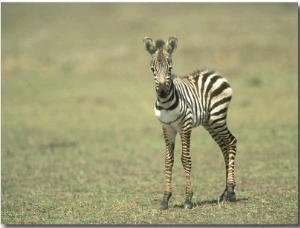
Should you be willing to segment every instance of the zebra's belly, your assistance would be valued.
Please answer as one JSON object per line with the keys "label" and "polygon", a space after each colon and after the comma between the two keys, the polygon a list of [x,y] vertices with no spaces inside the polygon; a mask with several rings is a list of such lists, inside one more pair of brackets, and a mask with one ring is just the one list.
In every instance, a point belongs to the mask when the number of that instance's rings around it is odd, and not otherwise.
{"label": "zebra's belly", "polygon": [[207,121],[208,117],[208,113],[204,111],[199,112],[201,113],[197,113],[197,116],[194,112],[193,117],[192,129],[193,128],[194,128],[198,126],[203,124],[203,123]]}
{"label": "zebra's belly", "polygon": [[194,128],[197,127],[203,124],[207,119],[208,113],[203,111],[199,113],[194,113],[190,110],[192,112],[182,113],[181,114],[179,107],[175,109],[170,111],[164,109],[160,110],[155,109],[155,115],[164,126],[168,125],[177,131],[180,131],[181,127],[181,125],[184,121],[182,120],[185,118],[192,119],[191,125],[193,129]]}

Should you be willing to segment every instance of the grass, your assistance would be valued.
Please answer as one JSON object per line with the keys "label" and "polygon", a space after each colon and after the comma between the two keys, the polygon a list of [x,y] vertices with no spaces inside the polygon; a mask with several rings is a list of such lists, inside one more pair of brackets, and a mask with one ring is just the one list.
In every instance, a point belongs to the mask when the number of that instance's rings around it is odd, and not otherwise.
{"label": "grass", "polygon": [[[138,3],[94,3],[90,4],[64,3],[2,3],[1,7],[2,23],[2,85],[1,206],[1,224],[229,224],[298,224],[298,148],[297,96],[298,92],[297,13],[297,4],[262,3],[232,4],[174,3],[170,4]],[[194,129],[191,142],[193,199],[194,205],[192,210],[186,211],[181,208],[184,198],[184,173],[180,161],[180,140],[177,138],[175,164],[173,170],[173,194],[168,211],[160,211],[159,207],[162,196],[164,176],[164,143],[160,125],[153,114],[155,95],[154,86],[149,67],[149,57],[143,46],[142,39],[147,36],[166,39],[171,35],[176,35],[179,40],[178,48],[173,56],[174,71],[181,75],[205,66],[215,69],[227,78],[233,88],[234,96],[229,111],[228,121],[230,129],[238,139],[238,150],[236,160],[236,185],[237,202],[225,204],[219,208],[216,202],[224,187],[224,164],[221,152],[205,130],[201,127]]]}

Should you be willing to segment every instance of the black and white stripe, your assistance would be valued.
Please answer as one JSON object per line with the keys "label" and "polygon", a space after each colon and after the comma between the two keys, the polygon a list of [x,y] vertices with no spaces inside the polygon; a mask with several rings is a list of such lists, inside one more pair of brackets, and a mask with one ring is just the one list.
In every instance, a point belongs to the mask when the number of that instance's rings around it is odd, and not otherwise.
{"label": "black and white stripe", "polygon": [[190,146],[190,137],[192,128],[203,125],[220,147],[224,156],[226,171],[226,184],[225,189],[219,199],[220,202],[226,199],[235,200],[235,196],[234,189],[235,185],[234,176],[234,162],[236,151],[236,139],[229,130],[226,123],[227,112],[232,96],[232,90],[226,79],[222,77],[214,71],[204,70],[198,70],[184,77],[176,77],[172,72],[172,54],[176,47],[178,42],[176,37],[170,37],[167,43],[160,40],[154,43],[151,38],[145,38],[144,43],[146,50],[150,53],[152,58],[150,65],[154,78],[157,97],[155,104],[155,113],[162,125],[166,145],[165,164],[166,167],[165,176],[164,194],[161,209],[167,209],[169,199],[172,194],[171,188],[172,170],[174,159],[174,148],[176,133],[180,135],[182,143],[182,155],[181,160],[185,171],[186,179],[186,199],[184,205],[185,208],[192,208],[191,200],[193,195],[190,178],[191,167]]}

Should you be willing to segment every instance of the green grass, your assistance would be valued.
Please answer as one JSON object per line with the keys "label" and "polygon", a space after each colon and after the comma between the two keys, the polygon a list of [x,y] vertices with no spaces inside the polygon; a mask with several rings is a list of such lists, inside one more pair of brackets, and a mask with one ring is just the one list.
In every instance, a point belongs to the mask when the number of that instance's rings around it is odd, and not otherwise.
{"label": "green grass", "polygon": [[[1,224],[268,224],[298,224],[298,123],[297,119],[298,69],[297,4],[262,3],[240,4],[179,4],[129,3],[123,4],[95,3],[91,4],[3,3],[1,7],[2,33],[2,89],[1,202]],[[164,143],[160,125],[154,114],[154,84],[149,67],[149,56],[144,49],[142,41],[145,36],[167,39],[171,34],[179,38],[178,48],[173,56],[174,72],[182,75],[205,66],[217,70],[228,79],[235,93],[229,110],[228,123],[231,130],[238,139],[238,148],[236,160],[236,186],[237,202],[225,204],[219,208],[216,202],[225,185],[225,172],[223,159],[218,147],[201,126],[193,131],[191,142],[193,201],[193,210],[183,210],[185,180],[180,158],[180,141],[177,137],[175,164],[173,170],[173,196],[170,201],[170,208],[166,211],[159,211],[163,190],[164,172]]]}

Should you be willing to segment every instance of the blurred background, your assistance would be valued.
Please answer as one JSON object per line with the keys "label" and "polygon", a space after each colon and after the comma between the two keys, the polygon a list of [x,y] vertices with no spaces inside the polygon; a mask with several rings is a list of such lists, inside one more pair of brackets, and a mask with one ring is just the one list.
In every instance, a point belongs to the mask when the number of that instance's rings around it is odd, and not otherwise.
{"label": "blurred background", "polygon": [[[178,46],[173,56],[173,70],[178,75],[184,75],[202,67],[212,68],[228,79],[234,91],[228,118],[229,128],[238,137],[237,170],[237,185],[240,189],[240,196],[248,197],[254,192],[264,188],[264,184],[275,185],[274,189],[286,182],[288,190],[297,188],[297,138],[298,124],[297,120],[298,86],[298,3],[101,3],[1,3],[1,33],[2,149],[2,222],[24,223],[41,221],[44,213],[25,210],[26,201],[47,207],[47,198],[59,204],[61,200],[68,201],[71,194],[89,191],[96,199],[99,192],[111,199],[110,190],[115,189],[114,194],[135,194],[139,189],[148,190],[147,194],[162,197],[164,144],[160,125],[154,115],[155,92],[153,79],[149,68],[150,56],[144,49],[143,40],[144,36],[165,40],[174,35],[178,37]],[[196,183],[205,182],[208,188],[213,189],[206,198],[217,197],[223,188],[223,159],[216,145],[202,128],[196,128],[192,138],[191,147],[194,166],[193,177]],[[174,169],[174,185],[183,192],[184,178],[179,156],[181,146],[177,144],[177,160]],[[195,184],[195,191],[200,193],[203,186]],[[283,181],[274,184],[274,176]],[[261,189],[255,188],[253,183],[261,184]],[[159,203],[150,201],[154,208]],[[255,154],[257,161],[251,162]],[[210,170],[217,170],[213,175]]]}
{"label": "blurred background", "polygon": [[[89,102],[104,106],[114,105],[121,108],[120,112],[131,108],[128,118],[124,112],[119,115],[130,120],[135,115],[139,116],[153,112],[151,107],[155,98],[153,81],[149,68],[150,57],[144,49],[142,40],[146,36],[156,39],[166,39],[173,34],[178,37],[179,42],[177,51],[173,56],[174,70],[177,75],[184,75],[198,68],[206,67],[216,70],[228,79],[233,87],[235,95],[233,103],[245,106],[259,104],[265,100],[269,103],[269,98],[278,97],[285,80],[287,85],[296,88],[297,78],[297,13],[295,4],[232,3],[228,4],[205,3],[94,3],[3,3],[2,8],[2,92],[3,122],[6,123],[6,113],[9,107],[18,107],[30,111],[30,106],[37,103],[43,107],[56,108],[51,102],[56,103],[57,109],[62,108],[52,118],[62,115],[63,111],[75,113],[68,108],[64,109],[64,105],[70,105],[73,100],[80,104]],[[254,102],[252,91],[245,91],[248,85],[259,88],[266,93]],[[56,124],[52,119],[52,127],[62,126],[60,122]],[[272,83],[279,88],[273,90]],[[296,108],[284,113],[293,112]],[[297,95],[290,92],[289,96]],[[117,107],[113,112],[119,112]]]}
{"label": "blurred background", "polygon": [[74,73],[83,76],[88,80],[89,75],[97,74],[99,78],[110,76],[123,78],[130,71],[125,80],[137,75],[143,80],[145,73],[145,53],[141,53],[143,49],[142,39],[147,36],[157,39],[166,39],[173,34],[179,38],[178,52],[174,57],[178,74],[183,74],[200,66],[213,67],[231,77],[242,77],[249,74],[263,77],[264,73],[261,68],[276,71],[285,67],[295,71],[297,61],[295,49],[297,34],[297,28],[295,22],[296,9],[294,4],[285,4],[277,3],[273,4],[251,3],[244,4],[236,3],[228,4],[206,3],[121,3],[27,3],[23,4],[13,3],[3,3],[2,8],[2,50],[4,81],[7,74],[18,74],[17,66],[23,71],[21,75],[36,74],[60,74],[64,75]]}

